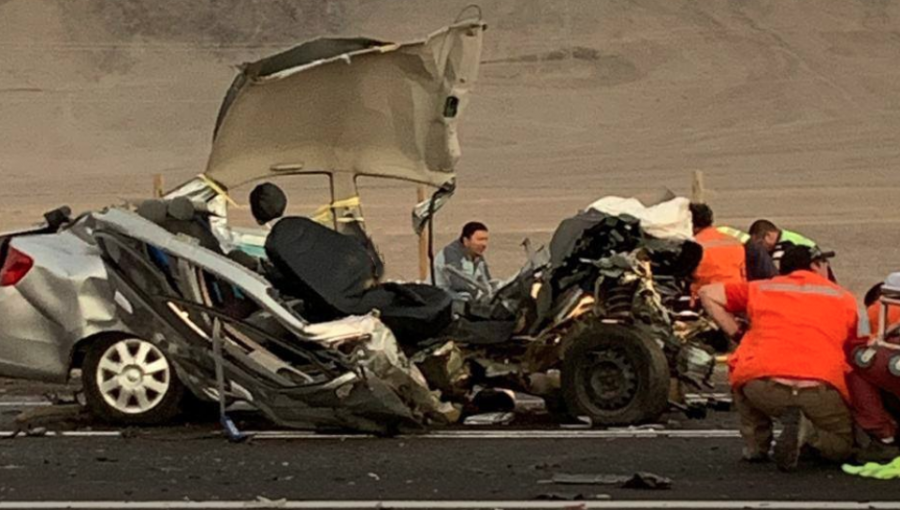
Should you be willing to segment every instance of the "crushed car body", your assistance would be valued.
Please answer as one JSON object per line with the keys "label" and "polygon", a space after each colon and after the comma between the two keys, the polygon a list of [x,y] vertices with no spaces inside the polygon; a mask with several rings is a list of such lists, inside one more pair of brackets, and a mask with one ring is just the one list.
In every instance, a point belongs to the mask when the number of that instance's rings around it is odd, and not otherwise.
{"label": "crushed car body", "polygon": [[[509,284],[502,287],[502,292],[485,292],[472,283],[475,302],[469,302],[457,332],[485,336],[476,347],[462,345],[463,357],[472,359],[473,373],[499,378],[495,385],[544,396],[549,402],[562,402],[569,416],[588,416],[594,424],[609,425],[631,424],[654,420],[668,407],[670,379],[702,388],[709,383],[715,361],[712,349],[698,328],[698,316],[677,312],[694,269],[699,262],[703,248],[675,232],[667,238],[652,237],[644,231],[640,220],[628,214],[612,215],[590,208],[561,222],[550,243],[548,260],[536,256],[517,277],[517,298],[510,301]],[[677,217],[687,214],[686,199],[675,199],[672,204],[661,203]],[[509,325],[508,331],[496,327],[497,322]],[[508,343],[501,344],[504,334],[510,334]],[[497,306],[500,297],[506,306]]]}
{"label": "crushed car body", "polygon": [[[562,223],[553,239],[548,259],[536,255],[512,281],[452,322],[436,319],[450,309],[450,298],[442,290],[416,284],[380,284],[370,271],[364,247],[354,239],[304,218],[281,219],[296,252],[278,253],[283,241],[277,224],[265,246],[278,274],[293,273],[279,289],[268,275],[260,275],[201,245],[196,237],[174,233],[131,212],[115,209],[92,215],[92,234],[103,254],[122,320],[134,331],[162,349],[178,368],[181,379],[195,392],[215,399],[215,340],[220,338],[228,397],[249,401],[278,424],[294,427],[338,428],[383,434],[455,422],[480,387],[512,389],[563,401],[568,413],[603,425],[637,423],[654,419],[667,408],[669,380],[673,376],[701,385],[711,373],[711,356],[703,346],[677,334],[672,303],[696,265],[700,251],[687,242],[646,237],[637,219],[587,211]],[[533,383],[557,371],[559,383],[539,392]],[[536,295],[529,292],[535,282],[541,286]]]}
{"label": "crushed car body", "polygon": [[429,389],[422,375],[405,357],[392,333],[375,315],[355,316],[313,325],[306,322],[273,292],[271,285],[260,276],[235,263],[200,246],[191,238],[179,239],[162,228],[130,212],[115,209],[93,215],[93,232],[108,267],[121,317],[131,329],[161,347],[179,369],[182,380],[197,392],[216,397],[213,340],[221,334],[223,363],[229,396],[250,402],[278,424],[295,427],[333,427],[381,434],[417,428],[426,418],[441,422],[443,405]]}

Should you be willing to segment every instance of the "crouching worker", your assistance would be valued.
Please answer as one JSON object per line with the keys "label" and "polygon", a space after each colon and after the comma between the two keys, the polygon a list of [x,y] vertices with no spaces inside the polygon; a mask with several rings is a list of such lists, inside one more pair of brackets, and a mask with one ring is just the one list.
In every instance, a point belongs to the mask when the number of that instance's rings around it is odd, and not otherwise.
{"label": "crouching worker", "polygon": [[[881,283],[870,290],[865,299],[872,335],[867,339],[861,339],[850,348],[850,362],[852,371],[847,380],[850,391],[854,419],[862,433],[856,437],[861,449],[856,458],[862,462],[891,460],[900,456],[900,449],[897,445],[898,426],[896,405],[900,398],[900,337],[897,332],[900,327],[900,306],[898,302],[900,283],[900,273],[889,276],[884,298]],[[894,409],[890,409],[886,403],[894,403]]]}
{"label": "crouching worker", "polygon": [[[700,297],[705,308],[726,334],[741,342],[729,360],[730,376],[735,405],[740,415],[740,431],[745,443],[743,457],[749,461],[766,461],[773,441],[773,420],[779,421],[783,428],[774,448],[774,458],[779,469],[787,471],[796,468],[802,447],[812,448],[824,460],[841,461],[850,456],[853,443],[852,418],[846,403],[849,399],[845,377],[849,369],[845,356],[845,347],[857,337],[858,312],[855,299],[852,294],[828,280],[828,258],[834,253],[824,253],[808,247],[796,246],[789,249],[782,258],[780,276],[767,280],[745,283],[709,285],[700,290]],[[735,320],[735,313],[747,314],[749,325],[745,333]]]}

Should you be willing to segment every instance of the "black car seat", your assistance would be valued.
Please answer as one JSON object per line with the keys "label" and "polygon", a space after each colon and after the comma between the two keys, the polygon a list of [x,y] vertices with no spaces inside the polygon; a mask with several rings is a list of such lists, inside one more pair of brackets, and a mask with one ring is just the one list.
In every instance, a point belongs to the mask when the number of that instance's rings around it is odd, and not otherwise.
{"label": "black car seat", "polygon": [[450,295],[440,288],[421,284],[378,283],[378,278],[381,262],[375,259],[358,238],[344,235],[304,217],[285,217],[277,222],[268,236],[265,247],[270,262],[276,270],[271,279],[276,288],[286,294],[304,300],[306,318],[313,322],[328,321],[351,315],[361,315],[377,309],[383,322],[390,328],[401,344],[408,345],[419,343],[436,335],[450,324],[452,317]]}

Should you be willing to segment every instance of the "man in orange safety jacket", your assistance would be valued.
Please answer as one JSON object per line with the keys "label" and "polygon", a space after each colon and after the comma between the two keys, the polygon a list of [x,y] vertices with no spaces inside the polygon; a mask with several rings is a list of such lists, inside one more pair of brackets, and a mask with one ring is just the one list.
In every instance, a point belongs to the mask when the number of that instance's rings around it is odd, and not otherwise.
{"label": "man in orange safety jacket", "polygon": [[703,253],[701,261],[694,273],[694,280],[691,291],[695,294],[702,286],[714,283],[738,283],[746,280],[745,263],[746,258],[743,244],[735,237],[719,231],[713,225],[714,221],[712,209],[706,204],[691,203],[690,207],[695,241],[703,247]]}
{"label": "man in orange safety jacket", "polygon": [[[827,460],[838,461],[846,459],[852,452],[853,440],[852,418],[847,403],[850,397],[845,378],[850,369],[844,351],[863,333],[856,301],[853,295],[828,279],[828,259],[834,253],[804,246],[794,246],[787,249],[781,260],[780,276],[767,280],[739,283],[709,285],[700,290],[700,297],[705,309],[726,334],[741,341],[739,347],[729,359],[730,377],[736,407],[741,419],[740,432],[745,441],[744,458],[750,461],[766,461],[773,438],[773,418],[781,422],[783,430],[775,445],[774,456],[779,469],[792,471],[797,465],[801,448],[805,443]],[[745,335],[734,314],[746,314],[749,324]]]}

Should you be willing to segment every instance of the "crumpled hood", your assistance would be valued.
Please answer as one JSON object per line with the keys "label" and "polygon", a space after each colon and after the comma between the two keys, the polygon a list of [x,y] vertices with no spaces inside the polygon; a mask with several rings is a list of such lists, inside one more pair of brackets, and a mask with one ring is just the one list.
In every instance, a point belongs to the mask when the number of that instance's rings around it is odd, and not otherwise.
{"label": "crumpled hood", "polygon": [[424,40],[399,45],[368,39],[317,39],[260,61],[245,64],[229,90],[219,114],[206,175],[227,188],[280,174],[328,172],[336,175],[367,175],[396,178],[440,187],[453,180],[455,164],[460,154],[456,127],[477,76],[485,25],[480,21],[464,21],[433,33]]}

